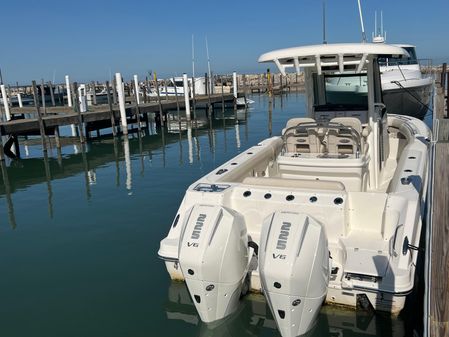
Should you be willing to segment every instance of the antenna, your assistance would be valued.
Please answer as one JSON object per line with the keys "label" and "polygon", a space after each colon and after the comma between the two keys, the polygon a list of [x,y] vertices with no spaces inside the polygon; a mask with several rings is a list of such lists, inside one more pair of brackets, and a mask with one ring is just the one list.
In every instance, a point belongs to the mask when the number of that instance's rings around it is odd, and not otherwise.
{"label": "antenna", "polygon": [[362,34],[362,42],[367,42],[366,37],[364,26],[363,19],[362,11],[361,6],[360,0],[358,0],[358,4],[359,14],[361,24]]}
{"label": "antenna", "polygon": [[195,77],[195,63],[194,46],[194,36],[192,33],[192,75],[194,79]]}
{"label": "antenna", "polygon": [[374,35],[378,35],[377,28],[377,11],[375,11],[375,24]]}
{"label": "antenna", "polygon": [[211,92],[212,84],[211,73],[210,62],[208,46],[208,41],[207,36],[205,37],[206,47],[207,58],[208,68],[209,86],[209,92]]}
{"label": "antenna", "polygon": [[380,15],[381,13],[381,35],[383,36],[384,35],[383,24],[383,11],[381,11]]}
{"label": "antenna", "polygon": [[1,71],[1,67],[0,70],[0,85],[4,84],[3,83],[3,80]]}
{"label": "antenna", "polygon": [[326,1],[324,0],[322,2],[322,6],[323,24],[323,44],[327,44],[326,37]]}

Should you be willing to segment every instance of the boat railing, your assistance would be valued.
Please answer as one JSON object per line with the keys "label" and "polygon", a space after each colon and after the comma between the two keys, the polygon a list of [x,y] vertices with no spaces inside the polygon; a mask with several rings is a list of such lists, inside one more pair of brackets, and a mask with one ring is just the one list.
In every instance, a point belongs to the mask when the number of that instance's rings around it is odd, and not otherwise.
{"label": "boat railing", "polygon": [[434,71],[433,66],[432,59],[427,59],[427,58],[425,59],[418,59],[418,61],[421,71],[422,74],[426,75],[426,77],[434,76],[433,75]]}
{"label": "boat railing", "polygon": [[331,132],[334,131],[337,133],[337,137],[345,137],[350,136],[356,145],[356,149],[354,152],[356,158],[359,158],[362,147],[362,138],[359,132],[355,130],[352,126],[334,122],[304,122],[295,126],[287,128],[282,136],[283,144],[283,148],[282,153],[286,153],[288,148],[288,138],[302,135],[314,133],[317,137],[322,145],[324,145],[324,150],[319,152],[328,153],[329,151],[329,145],[328,140]]}

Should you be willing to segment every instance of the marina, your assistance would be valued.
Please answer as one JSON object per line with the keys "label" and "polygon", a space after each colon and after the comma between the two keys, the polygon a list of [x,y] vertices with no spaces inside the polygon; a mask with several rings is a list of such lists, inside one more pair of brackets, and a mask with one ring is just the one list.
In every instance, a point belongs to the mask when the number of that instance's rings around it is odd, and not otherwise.
{"label": "marina", "polygon": [[[425,3],[438,10],[424,11],[423,4],[386,2],[290,2],[281,7],[266,3],[228,2],[229,11],[217,3],[156,2],[132,1],[128,4],[75,3],[38,4],[28,1],[3,3],[5,32],[0,63],[0,300],[0,330],[2,336],[174,336],[379,337],[449,337],[449,89],[449,50],[443,34],[449,27],[442,14],[449,10],[449,3]],[[374,27],[371,38],[367,37],[367,26]]]}
{"label": "marina", "polygon": [[[163,238],[167,231],[165,225],[171,222],[186,187],[207,172],[263,139],[280,133],[288,119],[305,114],[305,97],[301,92],[270,98],[264,95],[249,96],[255,101],[253,108],[245,113],[226,110],[224,116],[218,111],[211,127],[203,111],[199,117],[204,127],[183,130],[181,134],[162,130],[141,137],[131,134],[116,140],[104,138],[90,140],[83,155],[81,147],[65,144],[62,148],[62,162],[58,163],[56,148],[49,148],[48,177],[40,143],[30,144],[29,158],[22,149],[22,165],[13,164],[6,167],[9,193],[1,188],[2,199],[1,216],[4,221],[0,227],[0,251],[6,258],[1,260],[0,267],[8,270],[8,276],[0,280],[3,301],[1,307],[3,333],[10,335],[25,335],[40,330],[49,335],[97,333],[104,336],[129,333],[131,325],[136,335],[146,335],[157,329],[164,329],[165,336],[176,336],[182,333],[188,336],[226,335],[232,333],[244,336],[270,336],[276,333],[276,325],[262,295],[250,295],[242,300],[239,313],[224,324],[214,328],[201,322],[184,284],[169,281],[162,263],[155,253],[159,248],[159,240],[149,241],[148,237]],[[417,320],[410,316],[416,312],[413,302],[405,313],[396,318],[385,315],[324,306],[320,312],[315,336],[331,336],[338,330],[344,335],[357,334],[372,336],[403,336],[412,334]],[[16,317],[26,315],[26,325],[18,323]],[[148,190],[159,197],[149,200]],[[44,303],[47,308],[45,312],[39,310]],[[23,277],[24,269],[28,270],[27,277]]]}
{"label": "marina", "polygon": [[[57,218],[58,201],[54,181],[72,179],[78,175],[84,182],[84,199],[89,202],[93,199],[98,177],[97,170],[115,165],[115,183],[118,188],[123,182],[129,196],[134,195],[135,183],[132,172],[133,161],[139,161],[141,175],[146,169],[146,161],[149,157],[153,166],[153,156],[162,156],[162,167],[166,167],[170,147],[179,147],[179,163],[187,162],[191,165],[202,157],[198,139],[207,137],[209,152],[215,156],[217,152],[217,133],[223,133],[226,138],[227,129],[233,129],[237,150],[242,149],[241,128],[245,129],[245,138],[249,138],[248,123],[255,112],[253,108],[236,110],[236,98],[234,93],[225,94],[224,90],[219,94],[212,94],[189,98],[189,104],[196,104],[196,116],[189,121],[185,112],[185,101],[173,97],[155,102],[136,104],[133,95],[125,98],[128,126],[137,123],[136,111],[140,114],[140,129],[126,126],[129,134],[124,135],[119,106],[90,105],[87,112],[73,112],[74,108],[65,106],[46,107],[46,117],[40,116],[44,123],[45,137],[52,135],[44,149],[40,137],[39,118],[32,118],[37,114],[34,106],[10,109],[12,114],[27,114],[27,118],[13,120],[1,123],[0,127],[3,134],[15,134],[20,138],[19,152],[23,158],[21,167],[14,168],[13,163],[6,157],[8,166],[1,160],[3,187],[0,191],[5,196],[6,214],[10,228],[15,231],[19,226],[17,218],[17,203],[14,199],[15,194],[34,185],[45,185],[47,193],[46,207],[49,219]],[[413,315],[427,315],[428,319],[422,319],[422,324],[414,324],[411,329],[427,331],[427,336],[442,336],[446,334],[444,319],[446,310],[444,297],[448,286],[444,284],[444,276],[436,285],[429,280],[436,280],[434,274],[440,276],[441,265],[449,262],[446,256],[428,249],[427,263],[420,259],[418,270],[429,268],[426,274],[421,271],[423,278],[420,286],[410,296],[418,296],[417,300],[423,308]],[[265,74],[267,93],[246,97],[251,90],[251,81],[237,96],[256,104],[255,110],[266,109],[268,114],[263,118],[269,136],[277,134],[273,131],[273,110],[280,104],[281,112],[291,99],[303,101],[300,105],[307,106],[306,95],[300,91],[295,93],[287,90],[277,94],[269,84],[269,75]],[[444,180],[446,170],[439,163],[445,157],[443,148],[449,133],[446,123],[447,86],[438,84],[434,98],[435,119],[433,123],[436,130],[434,171]],[[435,218],[428,218],[434,229],[424,227],[432,241],[431,245],[424,247],[444,247],[445,231],[440,228],[445,226],[443,206],[437,205],[444,191],[436,190],[430,199],[429,214],[436,214]],[[62,136],[57,140],[54,130],[78,123],[81,115],[86,137],[83,142],[79,135]],[[257,312],[263,311],[262,320],[271,317],[269,325],[273,330],[278,324],[269,313],[267,306],[262,310],[260,297],[251,295],[247,305],[258,307]],[[191,299],[181,303],[192,316],[189,320],[199,323],[200,319],[194,311]],[[186,298],[186,288],[180,288],[174,280],[168,291],[171,298],[173,290],[182,298]],[[111,115],[117,128],[115,134],[100,135],[99,130],[110,130],[113,124]],[[318,320],[329,313],[328,304],[315,314]],[[313,335],[328,329],[319,323],[309,333]],[[236,323],[234,317],[224,329],[232,329]],[[171,309],[167,309],[167,317],[178,317],[179,313],[171,314]],[[31,175],[18,174],[19,170],[30,170]],[[439,83],[445,83],[446,77],[436,74],[436,78],[441,77]],[[400,327],[402,323],[396,323],[401,331],[407,331],[405,325]],[[428,123],[432,124],[432,113],[426,117]],[[421,287],[426,282],[432,285],[426,290]],[[408,244],[413,247],[419,246],[417,242]],[[71,147],[74,154],[65,153]],[[410,311],[405,302],[404,312]],[[162,111],[162,119],[156,116]],[[121,169],[127,175],[123,179]],[[278,120],[278,128],[283,125]],[[95,123],[100,123],[100,127],[95,127]],[[120,167],[124,158],[124,168]],[[371,321],[374,314],[369,314]],[[205,331],[211,332],[208,326]],[[378,333],[374,328],[373,335]],[[253,81],[255,87],[260,87]],[[88,136],[91,132],[96,135]]]}

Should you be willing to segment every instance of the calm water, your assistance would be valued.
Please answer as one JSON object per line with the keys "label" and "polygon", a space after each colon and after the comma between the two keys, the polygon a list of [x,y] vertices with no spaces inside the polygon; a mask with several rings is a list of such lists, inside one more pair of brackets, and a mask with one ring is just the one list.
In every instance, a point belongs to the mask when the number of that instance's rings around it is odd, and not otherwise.
{"label": "calm water", "polygon": [[[152,130],[139,141],[136,136],[115,141],[108,137],[88,144],[85,154],[73,145],[64,146],[60,161],[53,150],[47,163],[42,159],[40,145],[28,146],[28,156],[17,162],[7,163],[6,173],[9,183],[0,185],[0,335],[9,337],[36,336],[54,337],[67,336],[123,337],[130,336],[280,336],[262,295],[250,295],[244,299],[237,313],[218,326],[208,326],[200,322],[184,284],[171,282],[162,263],[157,257],[159,242],[166,234],[187,186],[212,169],[268,136],[279,134],[288,118],[304,114],[305,102],[302,94],[291,94],[281,100],[277,97],[271,107],[265,95],[252,97],[256,102],[248,113],[218,113],[212,124],[181,133]],[[326,306],[322,310],[313,336],[410,336],[411,327],[400,318],[393,319],[388,315],[376,315]],[[412,303],[410,313],[416,309]]]}

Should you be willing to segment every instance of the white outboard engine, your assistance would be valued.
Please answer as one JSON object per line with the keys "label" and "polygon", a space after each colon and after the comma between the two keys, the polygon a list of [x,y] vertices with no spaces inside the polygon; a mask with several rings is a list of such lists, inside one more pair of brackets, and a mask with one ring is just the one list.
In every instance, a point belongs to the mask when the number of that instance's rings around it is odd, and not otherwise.
{"label": "white outboard engine", "polygon": [[200,205],[195,205],[188,212],[188,216],[183,226],[179,247],[179,263],[193,301],[202,321],[207,323],[222,319],[236,310],[241,293],[243,283],[248,272],[249,260],[248,235],[243,217],[236,212],[220,206]]}
{"label": "white outboard engine", "polygon": [[327,292],[327,288],[329,280],[329,254],[326,234],[322,225],[307,214],[277,211],[264,220],[260,241],[259,258],[259,270],[264,293],[280,332],[283,337],[292,337],[307,333],[313,326]]}

